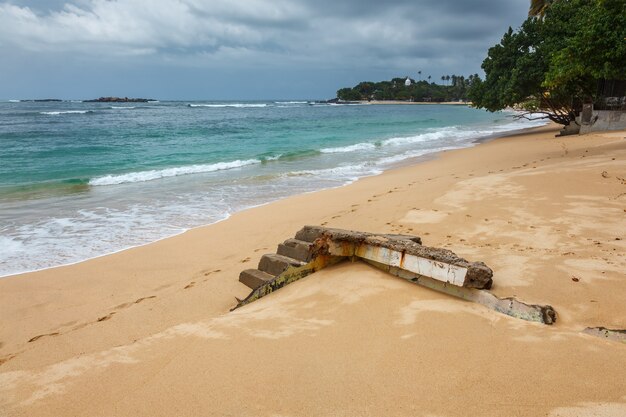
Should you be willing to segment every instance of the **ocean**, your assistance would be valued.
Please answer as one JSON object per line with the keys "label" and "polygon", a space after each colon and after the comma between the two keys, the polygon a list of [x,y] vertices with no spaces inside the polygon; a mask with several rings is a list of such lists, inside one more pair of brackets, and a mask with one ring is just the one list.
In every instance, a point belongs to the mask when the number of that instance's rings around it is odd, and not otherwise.
{"label": "ocean", "polygon": [[513,119],[513,113],[490,113],[462,106],[424,105],[335,105],[301,101],[200,102],[178,101],[138,103],[28,102],[11,101],[0,102],[0,276],[4,276],[73,263],[173,236],[191,228],[223,220],[235,212],[297,194],[341,186],[439,151],[472,146],[479,139],[544,123]]}

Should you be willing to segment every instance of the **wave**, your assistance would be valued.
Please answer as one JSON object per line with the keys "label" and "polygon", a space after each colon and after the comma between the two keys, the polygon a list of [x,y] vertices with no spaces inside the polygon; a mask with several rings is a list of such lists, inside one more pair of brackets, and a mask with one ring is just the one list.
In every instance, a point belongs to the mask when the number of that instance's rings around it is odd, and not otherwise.
{"label": "wave", "polygon": [[[321,104],[332,106],[359,106],[368,105],[368,103],[318,103]],[[317,102],[316,104],[318,104]]]}
{"label": "wave", "polygon": [[269,106],[263,103],[256,104],[248,103],[229,103],[227,104],[188,104],[188,107],[198,107],[221,108],[261,108]]}
{"label": "wave", "polygon": [[276,154],[278,155],[273,155],[265,156],[261,157],[261,161],[264,163],[271,161],[275,161],[281,159],[283,156],[283,154]]}
{"label": "wave", "polygon": [[376,144],[372,143],[359,143],[343,147],[327,148],[320,149],[320,152],[325,153],[344,153],[365,150],[372,150],[376,148]]}
{"label": "wave", "polygon": [[110,109],[135,109],[138,107],[134,106],[111,106]]}
{"label": "wave", "polygon": [[401,154],[381,158],[376,161],[376,165],[384,166],[388,166],[396,164],[405,160],[420,157],[428,154],[432,154],[441,152],[449,150],[458,149],[460,146],[445,146],[434,148],[424,149],[413,151],[408,151]]}
{"label": "wave", "polygon": [[8,102],[13,103],[18,103],[22,101],[20,100],[10,99],[12,100],[8,100]]}
{"label": "wave", "polygon": [[54,115],[73,114],[89,114],[94,113],[93,111],[89,110],[69,110],[67,111],[53,111],[41,112],[38,114],[47,115]]}
{"label": "wave", "polygon": [[351,180],[355,180],[362,176],[371,175],[382,173],[382,170],[374,166],[370,162],[357,165],[346,165],[329,168],[297,171],[293,171],[283,174],[287,176],[326,176],[347,178]]}
{"label": "wave", "polygon": [[306,101],[276,101],[273,103],[278,104],[307,104],[310,102]]}
{"label": "wave", "polygon": [[108,175],[94,178],[89,181],[89,185],[95,186],[116,185],[128,183],[133,183],[150,181],[165,178],[191,174],[206,173],[237,168],[255,164],[259,164],[263,161],[256,159],[250,159],[248,160],[239,160],[228,162],[222,162],[211,164],[204,164],[167,168],[159,170],[150,170],[114,175]]}

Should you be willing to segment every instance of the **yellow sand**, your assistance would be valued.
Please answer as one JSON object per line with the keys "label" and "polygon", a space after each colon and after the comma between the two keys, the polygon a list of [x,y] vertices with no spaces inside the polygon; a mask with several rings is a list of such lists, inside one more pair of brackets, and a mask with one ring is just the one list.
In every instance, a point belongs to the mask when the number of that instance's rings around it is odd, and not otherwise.
{"label": "yellow sand", "polygon": [[[343,188],[298,196],[236,214],[226,221],[152,244],[78,264],[0,280],[0,416],[552,416],[626,416],[626,344],[580,334],[587,325],[626,329],[626,132],[617,132],[554,139],[554,126],[535,133],[501,139],[469,149],[443,153],[439,158],[362,180]],[[229,309],[249,290],[236,280],[241,269],[254,267],[263,253],[273,252],[278,242],[291,236],[306,223],[376,232],[412,233],[421,236],[425,245],[446,247],[471,260],[482,260],[494,269],[494,293],[530,302],[552,304],[559,315],[555,326],[529,323],[407,283],[361,263],[344,263],[312,275],[230,314]]]}

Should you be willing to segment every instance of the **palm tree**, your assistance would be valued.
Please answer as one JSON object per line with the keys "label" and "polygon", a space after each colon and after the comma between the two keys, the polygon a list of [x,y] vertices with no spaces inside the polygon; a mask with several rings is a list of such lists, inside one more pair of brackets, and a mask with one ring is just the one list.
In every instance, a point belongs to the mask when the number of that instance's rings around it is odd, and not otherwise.
{"label": "palm tree", "polygon": [[[449,76],[451,75],[446,75],[446,81],[449,81],[451,77]],[[453,75],[452,77],[454,78],[456,76]]]}
{"label": "palm tree", "polygon": [[530,3],[529,16],[539,17],[542,18],[545,14],[546,11],[554,0],[531,0]]}
{"label": "palm tree", "polygon": [[427,77],[429,82],[430,84],[431,76],[431,75],[430,75]]}
{"label": "palm tree", "polygon": [[418,72],[419,77],[419,81],[421,81],[421,76],[422,72],[420,69]]}
{"label": "palm tree", "polygon": [[445,83],[446,76],[443,76],[442,74],[441,79],[443,83],[444,81],[444,85]]}

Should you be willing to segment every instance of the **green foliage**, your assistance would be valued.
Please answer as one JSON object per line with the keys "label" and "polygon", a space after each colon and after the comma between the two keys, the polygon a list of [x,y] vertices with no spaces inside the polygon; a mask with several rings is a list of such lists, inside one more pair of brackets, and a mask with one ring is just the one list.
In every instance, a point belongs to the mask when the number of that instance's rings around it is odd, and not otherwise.
{"label": "green foliage", "polygon": [[626,79],[626,3],[622,0],[554,0],[543,9],[543,18],[529,17],[517,31],[507,30],[499,44],[489,49],[488,54],[482,65],[486,75],[485,81],[476,83],[470,90],[469,97],[476,107],[496,111],[511,106],[517,106],[529,111],[540,112],[557,123],[568,124],[581,109],[583,102],[595,101],[598,79]]}
{"label": "green foliage", "polygon": [[550,5],[553,1],[554,0],[531,0],[531,3],[529,11],[529,16],[543,16]]}
{"label": "green foliage", "polygon": [[472,84],[479,80],[478,74],[474,74],[466,78],[462,76],[441,76],[442,82],[449,83],[448,79],[453,81],[448,85],[440,85],[424,81],[416,81],[412,79],[409,86],[405,85],[406,78],[394,78],[390,81],[372,82],[362,82],[352,88],[343,88],[337,91],[337,98],[347,101],[370,100],[427,101],[437,102],[450,101],[467,101],[467,92]]}
{"label": "green foliage", "polygon": [[563,24],[568,24],[570,28],[568,36],[563,39],[559,49],[555,50],[546,79],[546,85],[551,86],[580,80],[584,80],[593,84],[593,80],[602,79],[626,79],[626,2],[622,0],[588,1],[578,0],[576,1],[557,1],[546,12],[546,21],[561,23],[544,27],[545,37],[554,38],[559,37],[566,29]]}

